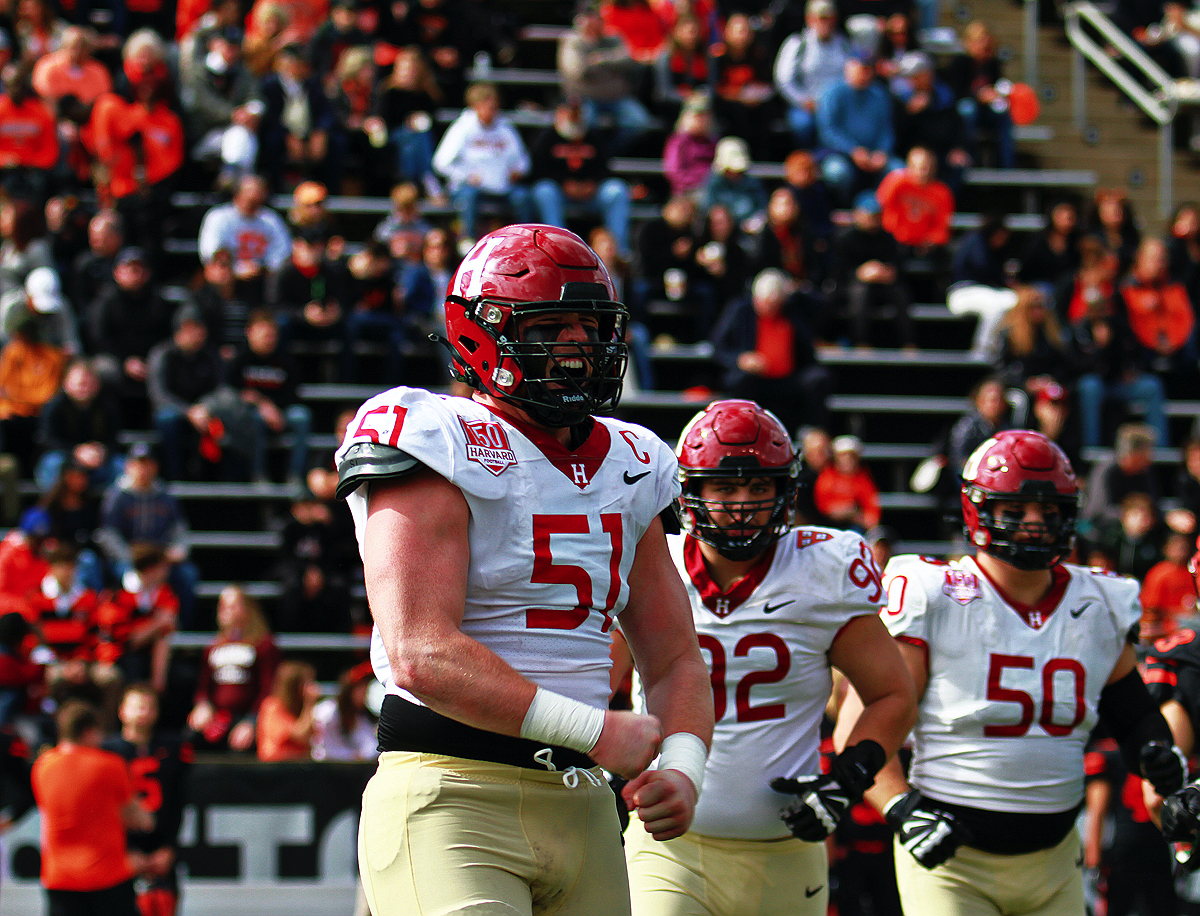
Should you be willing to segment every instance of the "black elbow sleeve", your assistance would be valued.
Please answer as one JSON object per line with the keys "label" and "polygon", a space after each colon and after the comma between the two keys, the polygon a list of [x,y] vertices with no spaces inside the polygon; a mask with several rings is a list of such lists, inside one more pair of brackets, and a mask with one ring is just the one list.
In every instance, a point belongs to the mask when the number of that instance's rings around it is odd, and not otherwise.
{"label": "black elbow sleeve", "polygon": [[1120,748],[1123,760],[1130,773],[1141,774],[1140,756],[1141,749],[1151,742],[1159,742],[1169,745],[1173,744],[1173,738],[1169,727],[1158,706],[1153,699],[1136,668],[1120,680],[1105,686],[1101,692],[1098,708],[1099,715]]}

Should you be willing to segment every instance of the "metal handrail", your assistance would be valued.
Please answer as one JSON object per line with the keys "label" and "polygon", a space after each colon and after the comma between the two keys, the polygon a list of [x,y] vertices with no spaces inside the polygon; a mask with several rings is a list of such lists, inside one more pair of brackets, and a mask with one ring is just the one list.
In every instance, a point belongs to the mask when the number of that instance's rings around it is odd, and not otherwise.
{"label": "metal handrail", "polygon": [[[1086,59],[1105,75],[1150,118],[1159,126],[1159,216],[1167,216],[1173,204],[1173,123],[1180,106],[1175,81],[1104,13],[1088,0],[1077,0],[1067,5],[1065,13],[1065,30],[1072,47],[1072,83],[1074,124],[1081,133],[1086,129]],[[1154,91],[1147,90],[1124,69],[1121,60],[1135,67],[1153,84]],[[1084,27],[1084,22],[1096,31],[1108,45],[1102,47]],[[1120,61],[1109,54],[1107,47],[1115,49],[1120,57]]]}
{"label": "metal handrail", "polygon": [[1025,0],[1024,7],[1023,38],[1024,72],[1024,82],[1037,91],[1041,90],[1038,80],[1038,59],[1039,25],[1040,19],[1039,0]]}

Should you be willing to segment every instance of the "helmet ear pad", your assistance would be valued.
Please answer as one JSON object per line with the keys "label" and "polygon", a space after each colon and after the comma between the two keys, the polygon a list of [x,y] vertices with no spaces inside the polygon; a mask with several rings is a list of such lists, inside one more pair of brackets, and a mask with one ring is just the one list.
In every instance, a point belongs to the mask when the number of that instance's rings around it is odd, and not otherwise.
{"label": "helmet ear pad", "polygon": [[[964,464],[961,497],[964,532],[969,542],[979,550],[1023,570],[1049,569],[1070,554],[1073,545],[1078,507],[1078,486],[1069,462],[1062,450],[1042,433],[1026,430],[1010,430],[998,433],[980,445]],[[996,508],[998,503],[1025,503],[1030,501],[1042,503],[1044,523],[1037,529],[1031,529],[1021,521],[998,514]]]}
{"label": "helmet ear pad", "polygon": [[[752,401],[732,399],[712,403],[688,422],[677,448],[681,493],[675,507],[683,529],[698,540],[716,548],[720,555],[732,560],[752,559],[762,553],[790,528],[799,471],[799,459],[784,427],[776,417]],[[772,479],[777,486],[773,498],[751,503],[738,503],[731,513],[744,517],[770,507],[770,515],[763,524],[739,523],[737,533],[731,533],[714,523],[711,513],[723,505],[703,499],[704,481],[716,479],[760,479]]]}

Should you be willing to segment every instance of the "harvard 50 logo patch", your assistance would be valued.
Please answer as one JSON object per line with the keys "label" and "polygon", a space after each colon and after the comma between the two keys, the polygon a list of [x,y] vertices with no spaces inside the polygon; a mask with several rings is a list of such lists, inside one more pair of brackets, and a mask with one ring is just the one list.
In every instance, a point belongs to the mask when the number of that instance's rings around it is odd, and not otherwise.
{"label": "harvard 50 logo patch", "polygon": [[480,464],[497,477],[517,462],[514,452],[511,448],[505,430],[499,422],[491,421],[468,421],[459,417],[466,436],[466,451],[468,459]]}
{"label": "harvard 50 logo patch", "polygon": [[948,568],[945,572],[945,580],[941,589],[945,595],[964,605],[971,601],[982,597],[982,593],[977,576],[974,574]]}

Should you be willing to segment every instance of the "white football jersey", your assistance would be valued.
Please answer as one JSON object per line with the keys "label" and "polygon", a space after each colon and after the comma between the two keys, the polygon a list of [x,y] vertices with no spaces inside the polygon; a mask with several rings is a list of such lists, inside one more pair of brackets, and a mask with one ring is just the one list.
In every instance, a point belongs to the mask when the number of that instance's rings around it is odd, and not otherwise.
{"label": "white football jersey", "polygon": [[919,705],[910,783],[934,799],[998,812],[1058,813],[1076,806],[1083,798],[1083,747],[1096,721],[1099,696],[1125,646],[1128,632],[1141,616],[1137,581],[1101,571],[1063,564],[1054,568],[1054,587],[1036,608],[1017,606],[1004,599],[971,557],[948,563],[909,555],[892,558],[886,569],[887,606],[882,617],[893,636],[926,649],[929,681]]}
{"label": "white football jersey", "polygon": [[790,835],[779,814],[791,799],[768,788],[770,778],[820,775],[820,724],[832,687],[828,652],[839,632],[854,617],[877,614],[884,595],[879,572],[863,539],[854,533],[822,528],[799,528],[778,539],[772,556],[723,594],[708,576],[696,539],[679,535],[668,537],[673,558],[687,586],[700,645],[710,669],[715,711],[715,730],[702,793],[691,829],[703,835],[747,839],[774,839]]}
{"label": "white football jersey", "polygon": [[[461,631],[489,648],[532,682],[593,706],[606,707],[609,699],[610,628],[628,601],[628,577],[641,536],[679,493],[675,458],[669,447],[644,427],[598,416],[586,442],[572,453],[543,431],[520,423],[473,400],[436,395],[425,390],[397,387],[368,400],[360,408],[337,455],[339,462],[351,444],[368,439],[400,448],[460,488],[469,506],[470,566]],[[389,692],[419,702],[395,685],[377,626],[373,631],[371,655],[375,673]],[[368,485],[361,485],[348,497],[361,553],[366,530]]]}

